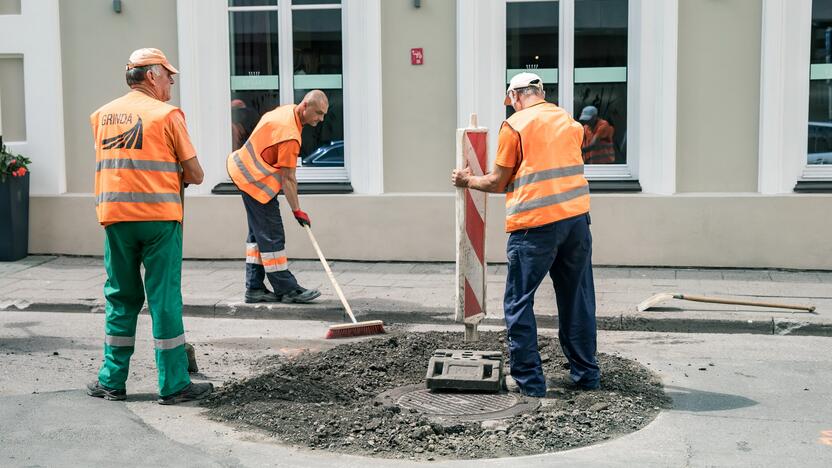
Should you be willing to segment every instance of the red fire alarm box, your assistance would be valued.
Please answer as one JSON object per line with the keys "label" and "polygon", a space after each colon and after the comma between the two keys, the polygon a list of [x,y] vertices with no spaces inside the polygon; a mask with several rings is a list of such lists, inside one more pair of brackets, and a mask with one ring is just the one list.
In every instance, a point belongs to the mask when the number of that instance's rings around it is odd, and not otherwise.
{"label": "red fire alarm box", "polygon": [[424,62],[424,57],[423,48],[411,48],[411,65],[422,65]]}

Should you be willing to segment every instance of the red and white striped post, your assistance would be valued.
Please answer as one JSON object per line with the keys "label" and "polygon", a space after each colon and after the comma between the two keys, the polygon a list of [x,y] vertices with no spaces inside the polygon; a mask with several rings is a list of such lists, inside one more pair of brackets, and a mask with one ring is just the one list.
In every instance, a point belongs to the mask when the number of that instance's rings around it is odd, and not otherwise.
{"label": "red and white striped post", "polygon": [[[465,324],[465,341],[478,341],[479,337],[477,327],[486,314],[486,281],[485,236],[487,194],[481,191],[459,188],[456,197],[456,283],[455,320]],[[461,169],[469,167],[474,175],[483,176],[487,167],[487,128],[477,126],[477,115],[472,113],[469,128],[457,129],[456,168]]]}

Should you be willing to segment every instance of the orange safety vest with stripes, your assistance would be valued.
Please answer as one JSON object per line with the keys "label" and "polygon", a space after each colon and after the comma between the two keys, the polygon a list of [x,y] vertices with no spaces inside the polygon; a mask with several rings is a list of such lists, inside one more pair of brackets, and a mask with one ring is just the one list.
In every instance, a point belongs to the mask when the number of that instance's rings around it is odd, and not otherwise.
{"label": "orange safety vest with stripes", "polygon": [[281,189],[282,181],[279,169],[269,164],[261,157],[261,153],[270,146],[290,140],[296,140],[300,146],[301,140],[301,133],[297,126],[295,118],[295,110],[297,106],[293,104],[279,107],[263,115],[259,122],[243,146],[238,150],[230,154],[227,160],[227,170],[234,184],[241,190],[263,204],[267,203],[277,195]]}
{"label": "orange safety vest with stripes", "polygon": [[[613,140],[614,128],[605,120],[599,118],[594,129],[588,125],[584,125],[584,139],[583,143],[584,153],[583,157],[586,164],[613,164],[615,161],[615,149]],[[597,138],[597,140],[593,145],[592,141]]]}
{"label": "orange safety vest with stripes", "polygon": [[521,153],[519,166],[506,189],[506,232],[533,228],[576,216],[589,212],[590,206],[588,182],[584,176],[584,165],[581,152],[583,129],[567,112],[551,103],[539,103],[515,113],[503,123],[519,136]]}
{"label": "orange safety vest with stripes", "polygon": [[95,140],[96,160],[95,195],[96,199],[96,211],[99,223],[106,225],[118,222],[143,221],[182,221],[183,213],[180,191],[181,186],[180,165],[165,136],[165,125],[168,115],[182,110],[137,91],[131,92],[101,107],[89,116]]}

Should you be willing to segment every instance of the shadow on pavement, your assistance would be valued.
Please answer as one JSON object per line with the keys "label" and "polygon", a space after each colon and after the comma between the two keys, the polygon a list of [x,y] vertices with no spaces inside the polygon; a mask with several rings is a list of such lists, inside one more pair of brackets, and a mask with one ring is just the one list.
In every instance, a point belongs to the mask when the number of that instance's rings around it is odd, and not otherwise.
{"label": "shadow on pavement", "polygon": [[0,338],[0,352],[29,352],[40,353],[38,352],[50,353],[61,350],[77,350],[92,351],[101,349],[101,345],[89,345],[73,340],[64,337],[31,335],[27,337],[6,337]]}
{"label": "shadow on pavement", "polygon": [[709,392],[682,387],[672,386],[665,386],[666,392],[673,400],[673,410],[695,412],[725,411],[753,406],[758,404],[757,401],[741,396],[722,393]]}

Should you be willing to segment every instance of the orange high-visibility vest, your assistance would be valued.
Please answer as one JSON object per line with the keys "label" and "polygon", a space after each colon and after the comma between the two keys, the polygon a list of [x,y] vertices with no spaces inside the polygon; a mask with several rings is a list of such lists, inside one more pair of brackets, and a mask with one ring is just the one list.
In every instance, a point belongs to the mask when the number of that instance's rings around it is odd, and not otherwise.
{"label": "orange high-visibility vest", "polygon": [[301,144],[301,134],[295,119],[295,110],[297,106],[293,104],[279,107],[263,115],[259,122],[242,148],[230,154],[227,160],[227,170],[232,180],[239,189],[263,204],[267,203],[277,195],[281,188],[282,179],[278,168],[269,164],[261,157],[261,153],[269,147],[285,141],[294,140]]}
{"label": "orange high-visibility vest", "polygon": [[176,107],[153,98],[139,91],[131,92],[101,107],[90,116],[95,141],[96,158],[95,196],[98,221],[105,225],[118,222],[137,221],[182,221],[183,212],[180,194],[181,183],[179,162],[165,136],[165,123],[169,114],[182,111]]}
{"label": "orange high-visibility vest", "polygon": [[584,176],[584,166],[581,153],[583,129],[567,112],[551,103],[540,103],[515,113],[502,124],[519,134],[521,152],[519,166],[506,189],[506,231],[511,232],[541,226],[589,212],[590,207],[588,182]]}
{"label": "orange high-visibility vest", "polygon": [[615,149],[613,139],[614,129],[606,120],[598,118],[594,131],[589,125],[584,125],[585,136],[584,137],[583,147],[586,148],[590,145],[593,139],[597,136],[598,140],[593,149],[586,151],[583,155],[586,164],[611,164],[615,162]]}

